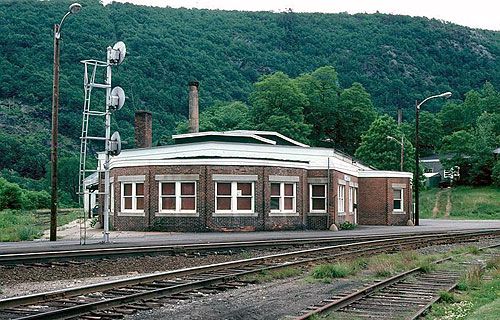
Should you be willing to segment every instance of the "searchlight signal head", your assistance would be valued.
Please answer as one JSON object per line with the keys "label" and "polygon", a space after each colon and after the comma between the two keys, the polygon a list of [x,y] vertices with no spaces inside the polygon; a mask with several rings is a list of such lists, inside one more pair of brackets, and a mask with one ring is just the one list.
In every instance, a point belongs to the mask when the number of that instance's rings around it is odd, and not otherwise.
{"label": "searchlight signal head", "polygon": [[121,87],[117,86],[118,87],[113,88],[111,92],[110,101],[110,108],[113,110],[120,110],[123,106],[125,102],[125,93],[123,89]]}
{"label": "searchlight signal head", "polygon": [[118,65],[122,63],[125,57],[126,53],[126,47],[124,43],[125,42],[120,41],[116,43],[115,44],[111,50],[110,49],[109,62],[111,64]]}
{"label": "searchlight signal head", "polygon": [[122,147],[121,146],[121,138],[119,132],[115,131],[110,138],[109,143],[109,155],[114,156],[120,155]]}

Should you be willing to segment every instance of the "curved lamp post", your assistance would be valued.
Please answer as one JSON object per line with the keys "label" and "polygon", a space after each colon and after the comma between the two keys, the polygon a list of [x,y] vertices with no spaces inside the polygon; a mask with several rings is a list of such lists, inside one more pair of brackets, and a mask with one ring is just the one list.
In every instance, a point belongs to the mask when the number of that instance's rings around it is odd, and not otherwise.
{"label": "curved lamp post", "polygon": [[53,82],[52,113],[51,153],[51,207],[50,230],[50,241],[56,241],[57,219],[58,196],[57,191],[58,191],[57,178],[58,180],[57,171],[58,126],[58,115],[59,93],[59,61],[60,49],[59,44],[61,28],[65,19],[71,14],[76,14],[81,10],[82,6],[78,3],[74,3],[69,6],[69,10],[63,17],[60,23],[54,25],[54,51]]}
{"label": "curved lamp post", "polygon": [[453,94],[450,92],[446,92],[440,94],[428,97],[419,103],[416,103],[415,134],[415,171],[414,175],[415,193],[415,204],[414,221],[414,225],[417,226],[419,225],[419,165],[419,112],[422,105],[429,100],[436,98],[448,98]]}

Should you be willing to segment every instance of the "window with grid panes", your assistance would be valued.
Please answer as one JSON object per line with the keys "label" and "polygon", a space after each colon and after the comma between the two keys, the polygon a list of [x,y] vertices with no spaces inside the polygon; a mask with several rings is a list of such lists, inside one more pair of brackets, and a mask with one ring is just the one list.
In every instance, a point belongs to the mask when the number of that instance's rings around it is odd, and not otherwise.
{"label": "window with grid panes", "polygon": [[273,182],[271,185],[270,208],[271,213],[296,213],[296,183],[277,182]]}
{"label": "window with grid panes", "polygon": [[353,187],[349,187],[348,201],[349,205],[349,212],[352,213],[354,212],[354,189]]}
{"label": "window with grid panes", "polygon": [[338,185],[338,196],[337,194],[338,200],[338,213],[340,214],[344,214],[345,212],[345,185]]}
{"label": "window with grid panes", "polygon": [[254,182],[216,182],[215,186],[216,190],[216,204],[215,213],[254,213]]}
{"label": "window with grid panes", "polygon": [[393,189],[393,210],[397,212],[403,212],[403,189]]}
{"label": "window with grid panes", "polygon": [[144,212],[144,182],[122,182],[122,192],[121,211],[126,212]]}
{"label": "window with grid panes", "polygon": [[160,182],[159,185],[160,193],[159,212],[164,213],[196,213],[196,182],[192,181],[183,182],[181,181],[176,181],[174,182]]}
{"label": "window with grid panes", "polygon": [[319,212],[323,213],[326,212],[327,201],[326,196],[326,191],[327,185],[325,184],[310,184],[310,212],[316,213]]}

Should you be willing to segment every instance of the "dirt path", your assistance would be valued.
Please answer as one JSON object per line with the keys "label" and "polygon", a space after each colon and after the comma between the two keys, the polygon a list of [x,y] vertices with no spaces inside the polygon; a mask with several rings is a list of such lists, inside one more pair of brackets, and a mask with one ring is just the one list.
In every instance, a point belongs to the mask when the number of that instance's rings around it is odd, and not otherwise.
{"label": "dirt path", "polygon": [[439,203],[441,196],[441,195],[443,192],[443,190],[440,190],[436,195],[435,204],[432,210],[432,218],[437,218],[438,215],[440,211],[439,208]]}
{"label": "dirt path", "polygon": [[447,202],[446,206],[445,213],[444,217],[449,219],[452,208],[451,195],[451,189],[447,189]]}

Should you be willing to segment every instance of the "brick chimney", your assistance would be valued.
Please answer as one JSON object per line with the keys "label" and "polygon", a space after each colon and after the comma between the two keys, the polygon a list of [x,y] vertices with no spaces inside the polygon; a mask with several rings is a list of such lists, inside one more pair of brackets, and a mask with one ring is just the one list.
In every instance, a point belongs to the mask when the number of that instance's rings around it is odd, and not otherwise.
{"label": "brick chimney", "polygon": [[148,111],[140,110],[135,112],[135,144],[136,148],[150,148],[152,145],[152,114]]}
{"label": "brick chimney", "polygon": [[194,133],[199,132],[199,105],[198,92],[199,82],[195,81],[190,81],[189,84],[189,132]]}

